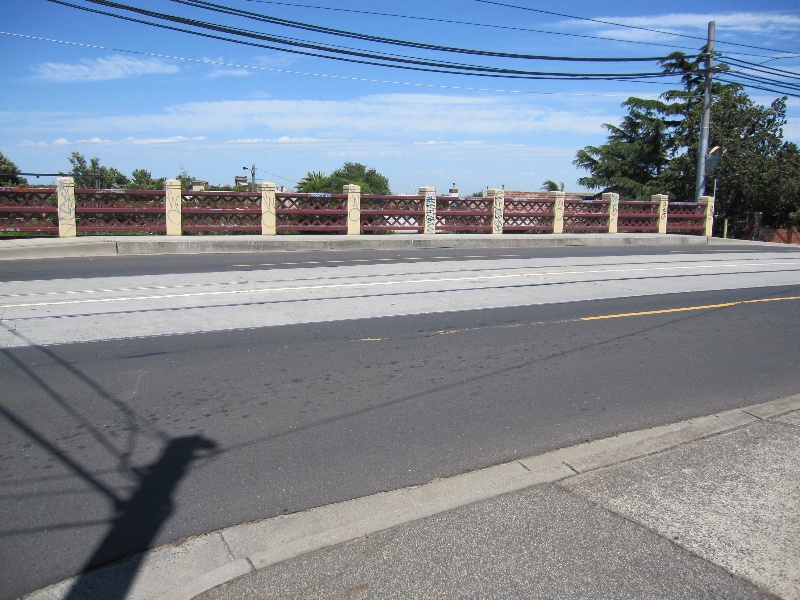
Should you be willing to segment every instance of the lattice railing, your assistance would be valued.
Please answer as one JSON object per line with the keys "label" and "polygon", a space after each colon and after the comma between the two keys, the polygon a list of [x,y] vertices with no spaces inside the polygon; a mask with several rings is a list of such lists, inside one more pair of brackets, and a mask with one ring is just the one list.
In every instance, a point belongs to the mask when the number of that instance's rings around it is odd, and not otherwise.
{"label": "lattice railing", "polygon": [[[171,228],[181,222],[181,227],[170,233],[262,233],[286,232],[354,233],[353,224],[360,223],[360,232],[425,231],[426,218],[436,231],[461,232],[492,232],[494,216],[494,197],[462,198],[440,196],[435,198],[436,214],[426,212],[425,196],[358,195],[350,200],[348,194],[308,194],[273,191],[267,186],[258,193],[223,191],[183,191],[178,201],[177,191],[169,191],[171,210],[167,210],[167,193],[163,190],[111,190],[73,189],[68,186],[56,188],[0,188],[0,235],[58,234],[60,217],[62,235],[94,233],[167,233],[167,218]],[[559,231],[570,232],[606,232],[614,221],[609,215],[612,200],[565,198],[563,206],[563,219],[555,224],[557,198],[504,198],[502,231],[511,233]],[[705,229],[707,203],[667,203],[667,196],[656,196],[650,201],[620,200],[618,206],[617,232],[657,232],[666,219],[667,232],[702,233]],[[75,217],[74,227],[68,223],[73,213]],[[268,200],[262,209],[262,197]],[[63,205],[59,215],[58,201]]]}
{"label": "lattice railing", "polygon": [[424,231],[424,196],[392,196],[362,195],[360,203],[361,215],[361,230],[365,232],[394,231]]}
{"label": "lattice railing", "polygon": [[165,192],[161,190],[109,190],[75,189],[76,228],[78,232],[89,233],[166,233],[165,200]]}
{"label": "lattice railing", "polygon": [[504,231],[523,232],[552,232],[554,227],[554,201],[550,199],[542,200],[512,199],[506,198],[504,205]]}
{"label": "lattice railing", "polygon": [[56,188],[8,188],[0,187],[0,232],[8,234],[19,233],[53,234],[57,235],[59,231],[58,225]]}
{"label": "lattice railing", "polygon": [[436,231],[492,232],[493,201],[492,197],[480,198],[471,197],[467,198],[457,198],[446,196],[436,197]]}
{"label": "lattice railing", "polygon": [[276,215],[277,223],[276,227],[278,231],[303,231],[334,232],[347,231],[347,194],[319,194],[277,193],[276,198]]}
{"label": "lattice railing", "polygon": [[644,201],[624,200],[620,199],[619,204],[618,227],[618,232],[649,232],[658,231],[658,227],[659,209],[660,203],[656,201]]}
{"label": "lattice railing", "polygon": [[668,209],[667,232],[684,232],[705,231],[707,202],[670,202]]}
{"label": "lattice railing", "polygon": [[260,233],[262,229],[261,222],[261,194],[244,192],[206,192],[184,191],[182,195],[182,232],[194,233]]}
{"label": "lattice railing", "polygon": [[609,209],[610,201],[606,200],[585,199],[583,200],[565,200],[563,231],[575,233],[580,232],[603,232],[608,231]]}

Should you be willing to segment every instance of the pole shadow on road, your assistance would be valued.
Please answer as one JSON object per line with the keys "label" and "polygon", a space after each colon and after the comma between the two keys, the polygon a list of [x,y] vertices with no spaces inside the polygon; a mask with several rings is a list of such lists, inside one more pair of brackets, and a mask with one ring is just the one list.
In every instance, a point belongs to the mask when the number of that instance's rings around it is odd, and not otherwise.
{"label": "pole shadow on road", "polygon": [[[121,551],[139,551],[148,548],[164,523],[173,512],[172,494],[194,460],[208,451],[213,451],[217,445],[211,440],[199,435],[175,438],[169,442],[158,460],[143,470],[140,484],[129,500],[118,503],[117,514],[113,520],[111,530],[86,562],[87,568],[108,562],[119,556]],[[71,600],[100,597],[111,600],[124,599],[145,556],[140,552],[111,571],[105,572],[102,578],[92,576],[93,572],[84,570],[84,574],[76,581],[65,598]]]}
{"label": "pole shadow on road", "polygon": [[[122,446],[88,418],[85,407],[81,407],[36,373],[31,366],[8,350],[0,351],[10,364],[29,379],[44,395],[49,404],[45,413],[49,419],[58,418],[59,410],[87,433],[101,453],[112,458],[116,465],[113,471],[132,483],[133,489],[126,499],[93,467],[82,465],[81,460],[59,445],[54,436],[35,424],[6,406],[0,406],[0,415],[17,431],[63,465],[76,477],[90,486],[94,493],[106,498],[113,506],[113,517],[92,523],[108,523],[110,528],[80,569],[78,577],[64,598],[75,600],[79,598],[102,598],[113,600],[124,598],[133,583],[144,556],[142,552],[150,548],[167,519],[175,512],[173,496],[180,482],[187,474],[193,462],[216,452],[217,442],[202,435],[170,437],[134,413],[133,409],[75,366],[47,347],[31,345],[35,350],[63,368],[76,380],[89,388],[92,399],[104,401],[121,417],[131,435]],[[130,465],[136,436],[147,435],[161,442],[161,454],[147,466],[138,467]],[[127,556],[131,558],[104,570],[101,578],[95,570]],[[41,532],[47,531],[48,523],[35,528]],[[67,524],[65,528],[80,527],[79,523]],[[85,549],[77,542],[75,551],[80,552]]]}

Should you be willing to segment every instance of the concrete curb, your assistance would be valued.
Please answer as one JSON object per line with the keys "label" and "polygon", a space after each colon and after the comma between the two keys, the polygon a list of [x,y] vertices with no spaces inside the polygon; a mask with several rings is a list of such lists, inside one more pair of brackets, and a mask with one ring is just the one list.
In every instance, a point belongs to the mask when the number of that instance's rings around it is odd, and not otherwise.
{"label": "concrete curb", "polygon": [[0,240],[0,260],[11,260],[45,258],[74,258],[99,256],[219,253],[243,253],[252,252],[380,249],[387,250],[407,248],[425,249],[448,248],[520,248],[524,247],[708,245],[710,240],[706,236],[646,234],[508,234],[500,235],[478,234],[389,234],[355,236],[333,235],[284,235],[269,237],[254,235],[204,236],[107,236],[67,238],[39,238]]}
{"label": "concrete curb", "polygon": [[[85,579],[98,581],[97,589],[117,573],[130,572],[129,562],[138,563],[136,578],[126,597],[130,599],[158,598],[162,600],[188,600],[231,580],[300,555],[349,541],[406,523],[480,501],[540,484],[554,482],[744,427],[800,409],[799,395],[640,431],[636,431],[578,445],[413,487],[373,495],[297,513],[234,526],[185,540],[179,544],[162,547],[91,573]],[[24,596],[29,600],[59,599],[65,597],[76,577]]]}

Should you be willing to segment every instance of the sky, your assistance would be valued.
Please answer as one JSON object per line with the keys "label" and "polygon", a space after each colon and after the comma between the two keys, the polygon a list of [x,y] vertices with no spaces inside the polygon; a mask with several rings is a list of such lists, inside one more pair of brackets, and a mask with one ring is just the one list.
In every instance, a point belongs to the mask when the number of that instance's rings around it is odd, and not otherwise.
{"label": "sky", "polygon": [[[677,85],[675,80],[531,80],[428,72],[349,62],[289,52],[306,48],[236,37],[273,47],[268,48],[205,37],[80,10],[77,6],[163,24],[167,21],[81,0],[63,0],[73,7],[44,0],[1,0],[0,53],[6,66],[0,91],[0,150],[25,173],[68,173],[73,150],[129,175],[134,169],[145,168],[155,177],[176,177],[181,171],[216,185],[229,185],[256,165],[256,179],[291,188],[309,171],[329,173],[347,161],[362,163],[388,177],[393,193],[414,194],[420,186],[434,186],[444,194],[454,183],[462,195],[503,186],[509,190],[539,190],[546,179],[564,183],[566,191],[582,191],[576,180],[587,174],[572,165],[577,150],[606,141],[603,123],[618,124],[625,111],[620,105],[628,97],[654,98]],[[523,71],[608,74],[658,72],[658,62],[570,62],[465,54],[394,45],[264,22],[269,17],[407,42],[507,54],[588,58],[659,58],[675,51],[697,54],[707,36],[709,20],[716,23],[716,48],[723,57],[759,63],[800,75],[800,7],[795,0],[728,1],[650,1],[418,0],[216,0],[216,5],[257,14],[258,20],[167,0],[119,0],[124,5],[228,27],[359,52]],[[800,144],[800,98],[789,98],[784,139]],[[752,100],[767,106],[780,94],[748,88]],[[31,183],[50,183],[54,177],[27,177]],[[221,38],[231,34],[202,30]]]}

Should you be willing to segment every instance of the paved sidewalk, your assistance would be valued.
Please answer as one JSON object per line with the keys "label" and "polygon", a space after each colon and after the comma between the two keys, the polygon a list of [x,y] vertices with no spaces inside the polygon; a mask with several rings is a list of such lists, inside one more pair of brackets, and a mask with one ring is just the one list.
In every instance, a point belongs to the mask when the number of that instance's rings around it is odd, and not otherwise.
{"label": "paved sidewalk", "polygon": [[[239,526],[201,536],[98,571],[81,579],[70,598],[121,598],[112,592],[136,570],[137,575],[124,597],[210,600],[272,598],[663,598],[800,598],[800,395],[796,396],[597,441],[418,486]],[[70,580],[32,594],[29,598],[64,598],[75,582]]]}
{"label": "paved sidewalk", "polygon": [[300,251],[323,250],[386,249],[411,248],[457,248],[597,246],[656,245],[706,245],[710,243],[741,243],[737,240],[724,240],[693,235],[625,234],[505,234],[501,235],[479,234],[387,234],[354,236],[338,235],[280,235],[272,237],[253,235],[157,236],[83,236],[71,238],[16,238],[0,239],[0,260],[47,258],[66,258],[127,255],[219,253],[257,252],[295,250]]}

